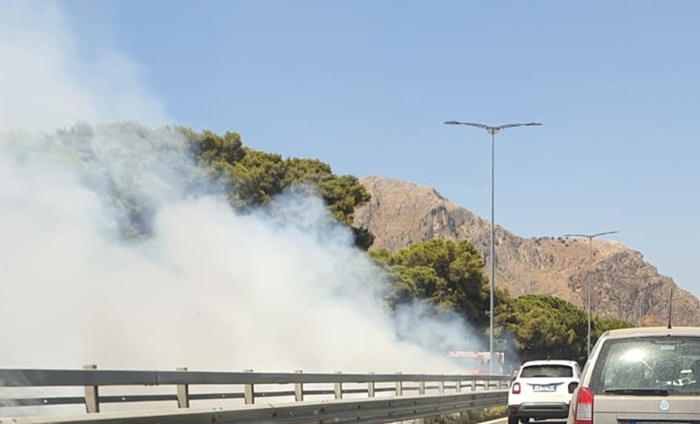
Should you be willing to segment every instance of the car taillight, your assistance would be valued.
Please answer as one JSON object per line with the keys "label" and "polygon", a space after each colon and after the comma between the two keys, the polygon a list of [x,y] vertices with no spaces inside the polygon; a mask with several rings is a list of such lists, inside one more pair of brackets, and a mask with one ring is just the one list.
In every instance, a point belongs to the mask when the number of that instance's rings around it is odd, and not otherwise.
{"label": "car taillight", "polygon": [[592,424],[594,396],[592,391],[587,387],[582,387],[578,390],[575,402],[574,419],[574,424]]}
{"label": "car taillight", "polygon": [[519,382],[516,382],[512,384],[511,390],[513,394],[520,394],[521,390],[521,387]]}

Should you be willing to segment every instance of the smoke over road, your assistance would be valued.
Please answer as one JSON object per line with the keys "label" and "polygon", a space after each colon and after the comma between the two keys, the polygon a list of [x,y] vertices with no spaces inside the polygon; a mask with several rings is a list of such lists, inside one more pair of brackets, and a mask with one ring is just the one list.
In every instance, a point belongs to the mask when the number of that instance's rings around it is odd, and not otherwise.
{"label": "smoke over road", "polygon": [[[193,369],[330,372],[442,372],[451,370],[444,353],[463,344],[469,332],[459,320],[435,320],[425,309],[404,310],[396,321],[382,302],[388,286],[374,265],[353,245],[350,231],[333,221],[311,188],[294,190],[276,198],[268,209],[244,215],[233,212],[219,188],[192,183],[199,173],[180,134],[169,127],[148,127],[137,124],[94,124],[98,122],[130,119],[151,124],[166,121],[163,103],[147,92],[134,70],[139,67],[118,52],[109,53],[109,65],[122,65],[125,72],[96,73],[100,78],[84,78],[87,69],[103,69],[105,57],[96,63],[81,62],[72,47],[72,35],[55,3],[4,3],[0,3],[0,147],[0,320],[3,324],[0,367],[41,368],[78,368],[87,363],[104,368],[172,369],[183,366]],[[149,229],[147,237],[123,237],[134,217]]]}

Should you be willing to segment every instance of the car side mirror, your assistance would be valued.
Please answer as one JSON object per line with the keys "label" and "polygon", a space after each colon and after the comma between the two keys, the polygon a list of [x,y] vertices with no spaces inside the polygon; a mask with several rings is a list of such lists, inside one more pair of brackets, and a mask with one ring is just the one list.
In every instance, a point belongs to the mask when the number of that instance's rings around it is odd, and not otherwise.
{"label": "car side mirror", "polygon": [[568,384],[568,391],[571,395],[578,386],[580,384],[577,382],[572,382]]}

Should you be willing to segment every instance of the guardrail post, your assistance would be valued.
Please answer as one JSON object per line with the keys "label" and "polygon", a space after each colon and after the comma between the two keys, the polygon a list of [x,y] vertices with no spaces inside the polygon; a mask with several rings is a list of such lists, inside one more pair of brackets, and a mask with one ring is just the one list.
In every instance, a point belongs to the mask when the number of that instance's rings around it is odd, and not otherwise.
{"label": "guardrail post", "polygon": [[[439,393],[442,394],[444,393],[445,383],[445,382],[444,378],[442,379],[439,381],[439,385],[438,390],[439,388]],[[445,376],[444,375],[443,373],[443,377]]]}
{"label": "guardrail post", "polygon": [[[84,386],[85,394],[85,404],[87,413],[99,413],[99,393],[98,386]],[[82,369],[89,370],[93,370],[97,369],[97,365],[85,365]]]}
{"label": "guardrail post", "polygon": [[419,382],[419,394],[424,396],[425,392],[426,385],[424,380]]}
{"label": "guardrail post", "polygon": [[[403,381],[399,380],[396,383],[396,391],[395,395],[398,397],[402,396]],[[397,372],[397,375],[401,375],[401,372]]]}
{"label": "guardrail post", "polygon": [[462,391],[462,379],[457,379],[456,382],[455,389],[456,387],[456,392],[458,392],[458,393]]}
{"label": "guardrail post", "polygon": [[[244,400],[246,405],[250,405],[254,404],[255,400],[254,395],[254,387],[253,383],[248,383],[250,384],[244,384]],[[251,369],[245,369],[244,372],[247,372],[251,373],[254,371]]]}
{"label": "guardrail post", "polygon": [[[177,396],[178,408],[189,408],[190,404],[189,403],[189,388],[188,384],[177,384]],[[177,371],[187,371],[187,367],[182,367],[180,368],[176,368]]]}
{"label": "guardrail post", "polygon": [[[370,398],[374,398],[375,396],[375,383],[374,381],[370,381],[369,383],[368,381],[368,397]],[[373,375],[374,373],[375,372],[370,372],[369,375]]]}
{"label": "guardrail post", "polygon": [[[295,383],[295,401],[299,402],[303,402],[304,398],[304,396],[303,383]],[[295,370],[296,373],[303,373],[303,371],[301,370]]]}
{"label": "guardrail post", "polygon": [[471,391],[476,391],[476,387],[477,383],[476,379],[473,379],[471,382]]}
{"label": "guardrail post", "polygon": [[[342,382],[336,382],[335,384],[334,382],[335,399],[339,400],[343,398],[343,387]],[[341,374],[341,372],[337,372],[334,374]]]}

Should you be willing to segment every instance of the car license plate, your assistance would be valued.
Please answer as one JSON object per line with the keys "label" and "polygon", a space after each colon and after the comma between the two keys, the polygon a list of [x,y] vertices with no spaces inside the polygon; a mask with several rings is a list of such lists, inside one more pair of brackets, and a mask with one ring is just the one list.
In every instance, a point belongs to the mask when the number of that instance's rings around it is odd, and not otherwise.
{"label": "car license plate", "polygon": [[532,389],[536,392],[552,392],[556,391],[556,385],[534,385]]}

